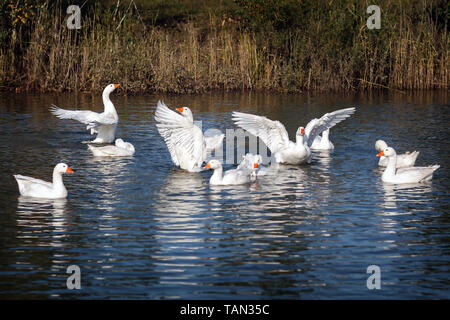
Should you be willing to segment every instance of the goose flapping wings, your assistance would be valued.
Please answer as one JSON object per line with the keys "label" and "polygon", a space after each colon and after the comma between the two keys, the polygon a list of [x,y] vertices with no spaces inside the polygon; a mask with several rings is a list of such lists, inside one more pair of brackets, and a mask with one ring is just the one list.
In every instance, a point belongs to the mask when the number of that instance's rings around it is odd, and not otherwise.
{"label": "goose flapping wings", "polygon": [[194,124],[191,111],[187,108],[177,108],[178,113],[168,108],[162,101],[158,101],[154,119],[158,122],[156,125],[158,131],[165,141],[174,164],[188,171],[199,171],[207,156],[209,150],[213,150],[223,142],[224,135],[209,137],[205,137],[199,127]]}

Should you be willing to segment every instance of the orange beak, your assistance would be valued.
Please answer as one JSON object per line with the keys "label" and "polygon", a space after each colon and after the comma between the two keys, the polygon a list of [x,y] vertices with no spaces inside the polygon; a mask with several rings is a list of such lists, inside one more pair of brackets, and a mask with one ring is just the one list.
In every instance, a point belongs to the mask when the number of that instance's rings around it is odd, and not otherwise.
{"label": "orange beak", "polygon": [[255,169],[258,168],[258,163],[254,163],[254,167]]}
{"label": "orange beak", "polygon": [[209,169],[210,167],[210,163],[207,163],[204,167],[205,169]]}
{"label": "orange beak", "polygon": [[120,86],[120,84],[114,84],[115,89],[116,88]]}
{"label": "orange beak", "polygon": [[383,150],[379,152],[376,156],[379,157],[384,156],[384,151]]}
{"label": "orange beak", "polygon": [[68,166],[66,172],[69,173],[74,173],[74,171],[69,167]]}
{"label": "orange beak", "polygon": [[305,134],[305,129],[303,128],[301,128],[301,134]]}
{"label": "orange beak", "polygon": [[184,108],[180,107],[181,108],[176,108],[177,111],[181,113],[184,111]]}

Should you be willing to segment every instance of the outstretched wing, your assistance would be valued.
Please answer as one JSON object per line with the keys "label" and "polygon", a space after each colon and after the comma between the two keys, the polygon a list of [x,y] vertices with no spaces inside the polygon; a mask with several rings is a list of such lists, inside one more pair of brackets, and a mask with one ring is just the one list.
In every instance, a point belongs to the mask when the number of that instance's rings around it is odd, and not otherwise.
{"label": "outstretched wing", "polygon": [[305,128],[305,133],[308,139],[307,141],[309,148],[313,143],[315,138],[321,133],[325,130],[329,129],[350,116],[357,110],[353,107],[352,108],[348,108],[337,110],[333,112],[324,114],[320,119],[314,119],[309,122]]}
{"label": "outstretched wing", "polygon": [[50,112],[56,116],[61,119],[73,119],[85,124],[88,124],[92,122],[99,121],[100,113],[92,112],[94,111],[84,110],[68,110],[62,109],[58,107],[55,105],[49,109],[51,111]]}
{"label": "outstretched wing", "polygon": [[201,165],[203,154],[203,137],[201,131],[198,127],[194,126],[193,122],[179,114],[171,110],[162,102],[158,100],[157,108],[155,114],[155,119],[158,123],[156,125],[158,131],[165,141],[173,161],[175,165],[180,165],[180,161],[178,157],[181,149],[190,158],[194,158]]}
{"label": "outstretched wing", "polygon": [[281,122],[271,120],[263,116],[259,116],[255,115],[238,112],[234,111],[232,115],[235,122],[235,124],[261,139],[273,153],[275,153],[289,146],[289,137],[287,132],[284,126]]}

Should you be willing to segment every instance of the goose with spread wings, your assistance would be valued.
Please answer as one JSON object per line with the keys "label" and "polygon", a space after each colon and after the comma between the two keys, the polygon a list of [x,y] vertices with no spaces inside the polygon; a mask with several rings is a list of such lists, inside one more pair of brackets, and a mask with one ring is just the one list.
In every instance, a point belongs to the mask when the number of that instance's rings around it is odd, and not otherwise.
{"label": "goose with spread wings", "polygon": [[296,133],[296,142],[290,141],[287,131],[282,123],[278,121],[271,120],[263,116],[254,115],[235,111],[232,115],[236,125],[258,137],[264,142],[271,151],[274,156],[277,163],[297,165],[306,162],[310,162],[311,153],[310,148],[317,136],[322,132],[329,129],[350,116],[355,112],[355,107],[338,110],[324,115],[319,119],[314,119],[309,122],[306,127],[299,127]]}
{"label": "goose with spread wings", "polygon": [[207,137],[204,136],[202,131],[194,122],[192,112],[189,108],[185,107],[176,108],[178,113],[168,108],[162,101],[158,101],[155,114],[156,126],[158,131],[165,141],[174,164],[185,170],[192,172],[197,172],[202,170],[202,163],[206,160],[208,153],[222,145],[224,134]]}
{"label": "goose with spread wings", "polygon": [[90,143],[110,143],[114,142],[116,129],[119,119],[117,112],[109,96],[120,84],[109,84],[104,90],[102,96],[104,107],[104,112],[100,113],[87,110],[68,110],[62,109],[54,105],[50,109],[51,113],[61,119],[73,119],[87,125],[87,130],[90,130],[91,134],[97,134],[97,137]]}

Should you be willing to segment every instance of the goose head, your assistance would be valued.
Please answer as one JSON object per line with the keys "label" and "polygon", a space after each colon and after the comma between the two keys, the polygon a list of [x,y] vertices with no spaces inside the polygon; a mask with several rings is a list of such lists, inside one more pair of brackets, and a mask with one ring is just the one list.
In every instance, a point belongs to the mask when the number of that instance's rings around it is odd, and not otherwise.
{"label": "goose head", "polygon": [[60,163],[55,166],[54,171],[56,173],[64,174],[65,173],[74,173],[74,172],[67,164],[63,163]]}
{"label": "goose head", "polygon": [[187,107],[179,107],[175,109],[182,115],[187,118],[191,120],[193,120],[193,115],[191,110]]}
{"label": "goose head", "polygon": [[385,141],[381,140],[377,140],[375,144],[375,146],[376,150],[380,152],[381,151],[387,148],[388,148],[388,146]]}
{"label": "goose head", "polygon": [[222,167],[221,163],[220,162],[220,161],[213,159],[209,161],[204,167],[206,169],[218,169]]}
{"label": "goose head", "polygon": [[303,127],[299,127],[297,130],[296,135],[296,139],[297,143],[302,143],[304,142],[305,128]]}
{"label": "goose head", "polygon": [[394,149],[390,147],[388,147],[380,151],[377,155],[377,157],[383,156],[387,157],[391,157],[396,155],[396,153]]}
{"label": "goose head", "polygon": [[296,136],[304,136],[305,132],[305,128],[304,127],[300,127],[297,129]]}
{"label": "goose head", "polygon": [[108,87],[107,85],[103,91],[103,96],[109,96],[110,93],[114,91],[118,86],[119,88],[119,84],[109,84]]}

